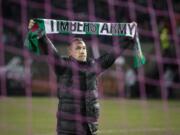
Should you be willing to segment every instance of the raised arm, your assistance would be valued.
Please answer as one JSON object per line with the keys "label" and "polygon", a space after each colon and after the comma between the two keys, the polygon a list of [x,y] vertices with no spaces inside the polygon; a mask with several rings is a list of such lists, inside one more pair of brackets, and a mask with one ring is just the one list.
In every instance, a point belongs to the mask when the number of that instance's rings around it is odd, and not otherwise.
{"label": "raised arm", "polygon": [[125,50],[128,48],[131,48],[132,47],[134,43],[134,39],[133,39],[130,37],[120,37],[120,50],[118,54],[113,53],[115,52],[109,52],[111,53],[106,52],[105,54],[101,56],[97,59],[96,60],[96,61],[99,66],[101,70],[102,71],[108,68],[115,62],[116,58],[118,58],[124,51]]}
{"label": "raised arm", "polygon": [[36,24],[34,20],[31,19],[29,22],[28,29],[29,29],[29,33],[28,38],[30,39],[28,39],[31,45],[31,50],[36,52],[37,50],[39,53],[40,54],[48,54],[50,50],[51,51],[53,52],[53,54],[57,55],[58,51],[57,50],[53,44],[50,40],[45,33],[45,32],[40,29],[39,28],[38,24]]}
{"label": "raised arm", "polygon": [[55,64],[54,62],[55,66],[55,72],[58,74],[60,74],[64,72],[65,68],[65,67],[62,63],[66,65],[66,61],[64,61],[64,59],[59,55],[57,50],[51,41],[44,32],[45,31],[43,31],[39,29],[37,24],[32,20],[30,20],[29,23],[28,28],[32,35],[29,35],[32,37],[29,37],[29,42],[31,42],[31,48],[30,50],[34,52],[36,52],[38,49],[38,54],[42,54],[46,55],[50,53],[52,53],[53,58],[54,56]]}

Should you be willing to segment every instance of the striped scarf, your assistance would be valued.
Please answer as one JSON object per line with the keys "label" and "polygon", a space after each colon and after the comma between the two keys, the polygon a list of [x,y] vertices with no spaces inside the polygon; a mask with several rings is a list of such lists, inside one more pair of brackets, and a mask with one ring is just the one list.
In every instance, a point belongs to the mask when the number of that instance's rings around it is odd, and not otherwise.
{"label": "striped scarf", "polygon": [[116,36],[125,36],[130,37],[135,39],[134,52],[134,67],[139,67],[144,64],[145,64],[145,58],[142,52],[138,34],[137,29],[137,23],[134,22],[130,23],[116,23],[96,22],[92,22],[72,21],[62,20],[44,19],[34,19],[36,25],[32,27],[35,29],[31,29],[28,33],[25,40],[25,47],[26,47],[31,51],[32,51],[36,54],[40,54],[40,49],[38,43],[38,37],[40,33],[41,35],[48,34],[72,34],[91,35],[97,35]]}

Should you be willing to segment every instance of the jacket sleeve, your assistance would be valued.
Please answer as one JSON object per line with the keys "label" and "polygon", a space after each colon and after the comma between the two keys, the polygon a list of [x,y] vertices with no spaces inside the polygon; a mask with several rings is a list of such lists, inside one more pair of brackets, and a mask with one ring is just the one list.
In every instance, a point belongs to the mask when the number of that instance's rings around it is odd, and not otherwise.
{"label": "jacket sleeve", "polygon": [[64,72],[65,68],[63,67],[66,67],[62,65],[62,64],[64,60],[64,64],[65,63],[64,59],[60,56],[57,50],[51,41],[47,36],[45,32],[39,28],[38,24],[34,24],[34,25],[28,32],[26,36],[24,44],[28,51],[32,52],[37,55],[46,55],[50,54],[54,59],[54,61],[52,65],[54,65],[55,71],[57,75],[57,73],[59,74]]}
{"label": "jacket sleeve", "polygon": [[66,68],[62,65],[65,64],[65,66],[67,62],[64,60],[58,52],[57,50],[49,38],[45,35],[46,36],[42,36],[39,40],[39,42],[40,54],[49,55],[47,54],[51,53],[54,59],[54,69],[56,74],[62,74]]}
{"label": "jacket sleeve", "polygon": [[124,51],[125,50],[128,48],[131,48],[132,47],[134,43],[134,39],[133,39],[129,37],[120,37],[120,44],[119,48],[120,46],[120,51],[116,54],[113,52],[107,53],[106,51],[106,53],[95,60],[98,65],[98,66],[100,70],[100,72],[104,71],[105,70],[111,66],[115,62],[116,58],[118,58]]}
{"label": "jacket sleeve", "polygon": [[45,36],[40,37],[38,43],[39,41],[39,44],[40,54],[44,54],[47,55],[51,52],[54,56],[57,55],[58,55],[58,51],[57,50],[51,41],[47,36],[48,35],[43,35]]}

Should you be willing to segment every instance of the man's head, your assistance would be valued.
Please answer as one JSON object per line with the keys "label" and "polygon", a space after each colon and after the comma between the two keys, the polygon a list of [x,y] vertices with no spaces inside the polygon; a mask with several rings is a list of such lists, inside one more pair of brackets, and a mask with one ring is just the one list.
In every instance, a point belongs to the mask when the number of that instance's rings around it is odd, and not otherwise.
{"label": "man's head", "polygon": [[74,58],[79,61],[86,61],[87,59],[87,50],[85,42],[80,38],[74,38],[71,42],[69,47],[68,50],[69,56],[73,57]]}

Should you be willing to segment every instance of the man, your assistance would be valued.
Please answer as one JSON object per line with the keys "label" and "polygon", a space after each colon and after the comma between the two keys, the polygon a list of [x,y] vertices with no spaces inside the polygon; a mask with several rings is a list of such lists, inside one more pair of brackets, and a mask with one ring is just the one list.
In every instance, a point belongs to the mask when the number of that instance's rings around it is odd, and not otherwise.
{"label": "man", "polygon": [[[96,77],[102,72],[111,66],[122,51],[117,55],[111,53],[107,53],[97,59],[89,59],[87,56],[87,50],[85,42],[80,38],[74,38],[70,43],[68,48],[68,52],[69,56],[65,58],[59,56],[56,49],[46,35],[40,34],[37,38],[39,39],[40,47],[42,53],[47,53],[52,50],[55,60],[55,72],[57,76],[58,90],[58,96],[59,100],[57,116],[57,135],[97,135],[98,126],[99,108],[97,86]],[[120,50],[126,49],[134,41],[131,39],[126,37],[126,39],[122,37],[122,41],[121,45],[125,48]],[[34,21],[31,19],[28,28],[32,29],[34,25]],[[48,48],[52,48],[48,52]]]}

